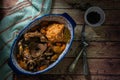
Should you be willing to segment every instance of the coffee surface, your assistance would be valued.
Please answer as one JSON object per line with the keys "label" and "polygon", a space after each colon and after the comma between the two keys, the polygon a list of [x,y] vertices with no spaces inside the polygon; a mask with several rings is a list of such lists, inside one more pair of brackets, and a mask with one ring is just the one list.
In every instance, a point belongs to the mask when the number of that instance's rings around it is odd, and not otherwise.
{"label": "coffee surface", "polygon": [[96,12],[91,12],[87,15],[87,19],[89,23],[94,24],[98,23],[100,20],[100,14]]}

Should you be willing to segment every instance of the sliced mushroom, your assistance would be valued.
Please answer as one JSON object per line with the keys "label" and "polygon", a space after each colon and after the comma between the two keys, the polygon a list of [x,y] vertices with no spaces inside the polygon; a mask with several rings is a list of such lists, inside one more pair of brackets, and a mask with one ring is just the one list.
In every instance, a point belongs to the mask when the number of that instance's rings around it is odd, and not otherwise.
{"label": "sliced mushroom", "polygon": [[44,60],[40,62],[40,66],[45,65],[49,65],[50,60],[49,62],[49,60]]}
{"label": "sliced mushroom", "polygon": [[40,32],[36,31],[34,32],[29,32],[24,35],[25,40],[28,40],[33,37],[40,37],[42,34]]}
{"label": "sliced mushroom", "polygon": [[27,62],[27,66],[28,70],[32,70],[31,71],[35,68],[36,64],[34,60],[30,60]]}
{"label": "sliced mushroom", "polygon": [[44,51],[47,49],[47,44],[40,44],[42,43],[39,44],[31,50],[31,56],[34,58],[42,56]]}
{"label": "sliced mushroom", "polygon": [[41,36],[40,37],[40,41],[43,42],[48,42],[47,38],[43,35]]}
{"label": "sliced mushroom", "polygon": [[54,54],[53,52],[46,52],[44,53],[46,56],[50,56]]}
{"label": "sliced mushroom", "polygon": [[34,58],[42,56],[43,52],[41,50],[35,51],[37,50],[31,50],[31,56]]}
{"label": "sliced mushroom", "polygon": [[38,44],[38,48],[43,52],[47,49],[47,44],[40,44],[42,43]]}

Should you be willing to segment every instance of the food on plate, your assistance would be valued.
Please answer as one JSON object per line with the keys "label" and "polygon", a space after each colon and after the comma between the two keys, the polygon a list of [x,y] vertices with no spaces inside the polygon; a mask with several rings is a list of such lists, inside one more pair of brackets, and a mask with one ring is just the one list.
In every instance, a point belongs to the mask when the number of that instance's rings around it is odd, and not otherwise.
{"label": "food on plate", "polygon": [[69,29],[65,26],[65,24],[60,23],[52,21],[42,21],[42,22],[29,30],[23,34],[17,44],[18,50],[18,52],[16,54],[16,58],[18,63],[20,67],[28,71],[34,72],[45,69],[46,68],[51,64],[57,60],[61,53],[65,50],[67,43],[69,43],[69,41],[71,37]]}
{"label": "food on plate", "polygon": [[64,24],[53,24],[49,26],[48,27],[46,31],[46,37],[47,37],[49,41],[54,42],[59,42],[64,40],[63,35],[65,34],[63,33],[65,26],[64,28]]}

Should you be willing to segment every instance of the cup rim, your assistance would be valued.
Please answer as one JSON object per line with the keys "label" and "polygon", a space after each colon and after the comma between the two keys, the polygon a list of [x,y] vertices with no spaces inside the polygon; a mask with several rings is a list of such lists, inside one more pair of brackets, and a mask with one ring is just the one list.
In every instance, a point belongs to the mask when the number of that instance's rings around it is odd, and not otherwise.
{"label": "cup rim", "polygon": [[[89,25],[90,26],[95,27],[100,26],[104,23],[105,19],[105,14],[103,10],[104,9],[99,8],[101,7],[94,6],[89,8],[88,8],[85,13],[84,17],[85,23]],[[89,23],[87,19],[88,12],[89,14],[91,12],[95,12],[99,13],[101,18],[98,23],[94,24]]]}

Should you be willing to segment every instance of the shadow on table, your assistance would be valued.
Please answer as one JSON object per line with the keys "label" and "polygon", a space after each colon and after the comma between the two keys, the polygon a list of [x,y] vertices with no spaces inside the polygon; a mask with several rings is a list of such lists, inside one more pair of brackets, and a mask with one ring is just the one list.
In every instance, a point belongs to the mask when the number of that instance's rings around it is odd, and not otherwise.
{"label": "shadow on table", "polygon": [[58,74],[45,74],[34,76],[30,76],[22,75],[18,75],[14,74],[14,80],[72,80],[74,79],[70,76],[65,74],[66,75]]}
{"label": "shadow on table", "polygon": [[92,34],[96,36],[97,37],[92,38],[92,40],[102,40],[109,41],[107,40],[112,41],[119,41],[120,39],[120,34],[119,36],[120,32],[119,30],[120,30],[119,26],[108,26],[110,25],[106,26],[102,25],[104,26],[96,27],[95,28],[93,27],[90,28],[92,29],[94,33],[90,33]]}

